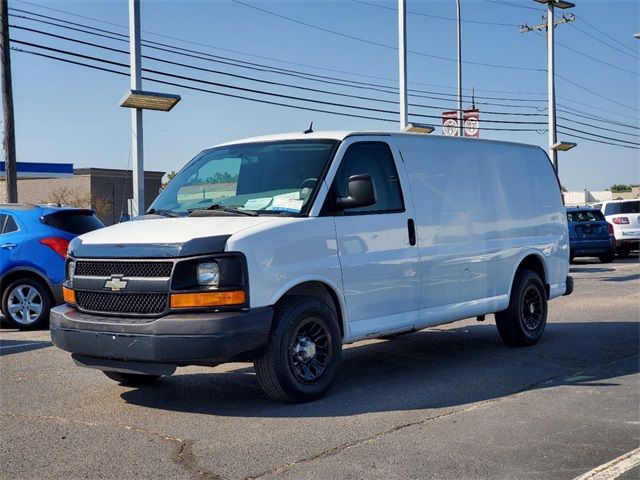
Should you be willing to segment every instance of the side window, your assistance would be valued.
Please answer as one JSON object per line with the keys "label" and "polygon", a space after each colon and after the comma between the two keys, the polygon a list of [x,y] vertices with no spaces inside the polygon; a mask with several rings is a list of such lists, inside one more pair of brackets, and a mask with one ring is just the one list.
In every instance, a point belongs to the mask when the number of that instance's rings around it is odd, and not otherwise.
{"label": "side window", "polygon": [[6,221],[4,223],[4,227],[2,231],[3,234],[5,234],[13,232],[20,230],[19,229],[14,219],[11,215],[7,215],[6,217]]}
{"label": "side window", "polygon": [[376,190],[376,203],[370,206],[345,210],[345,215],[361,213],[386,213],[403,211],[404,207],[399,178],[391,151],[388,145],[383,142],[359,142],[351,145],[346,151],[336,175],[333,187],[335,194],[342,197],[348,196],[348,180],[352,175],[366,174],[371,175]]}

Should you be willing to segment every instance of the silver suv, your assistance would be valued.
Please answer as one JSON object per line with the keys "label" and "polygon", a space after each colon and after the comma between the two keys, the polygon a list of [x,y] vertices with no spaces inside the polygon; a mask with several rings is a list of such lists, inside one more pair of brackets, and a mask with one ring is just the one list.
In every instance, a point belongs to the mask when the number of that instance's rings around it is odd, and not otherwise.
{"label": "silver suv", "polygon": [[620,257],[624,258],[628,256],[631,250],[636,250],[640,249],[640,200],[636,199],[629,200],[616,200],[593,204],[592,206],[601,210],[604,214],[607,221],[613,225],[615,238],[616,252]]}

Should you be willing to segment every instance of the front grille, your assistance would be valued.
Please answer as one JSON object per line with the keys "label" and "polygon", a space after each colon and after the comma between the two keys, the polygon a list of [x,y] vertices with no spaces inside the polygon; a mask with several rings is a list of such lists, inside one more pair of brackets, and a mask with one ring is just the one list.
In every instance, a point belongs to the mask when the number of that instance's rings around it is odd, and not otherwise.
{"label": "front grille", "polygon": [[121,262],[99,261],[76,261],[75,275],[82,276],[87,276],[108,277],[114,275],[122,275],[126,277],[148,277],[153,278],[166,277],[170,277],[173,265],[173,262]]}
{"label": "front grille", "polygon": [[164,313],[167,309],[167,305],[168,295],[161,293],[110,293],[83,291],[76,291],[76,301],[78,306],[81,310],[85,310],[93,312],[100,312],[108,314],[127,314],[156,315]]}

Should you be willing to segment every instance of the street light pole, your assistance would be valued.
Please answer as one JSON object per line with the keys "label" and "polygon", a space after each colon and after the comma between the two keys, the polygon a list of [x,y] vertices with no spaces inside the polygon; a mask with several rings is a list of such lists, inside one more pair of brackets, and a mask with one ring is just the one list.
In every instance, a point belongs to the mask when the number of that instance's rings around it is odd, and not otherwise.
{"label": "street light pole", "polygon": [[553,168],[558,176],[558,166],[557,151],[551,147],[557,143],[556,122],[555,93],[555,81],[554,68],[555,64],[554,57],[554,7],[552,2],[547,4],[548,9],[547,20],[547,39],[548,61],[548,113],[549,147],[549,155],[552,161]]}
{"label": "street light pole", "polygon": [[463,136],[464,117],[462,103],[462,55],[461,32],[461,21],[460,0],[456,0],[457,12],[457,49],[458,53],[457,62],[457,71],[458,93],[458,122],[459,126],[458,131],[458,136]]}
{"label": "street light pole", "polygon": [[408,117],[407,106],[408,102],[407,93],[407,62],[406,39],[406,5],[405,0],[398,0],[398,20],[399,42],[399,88],[400,96],[399,100],[400,112],[400,130],[404,130],[408,124]]}
{"label": "street light pole", "polygon": [[[144,186],[144,166],[143,143],[143,110],[140,108],[133,108],[131,112],[132,117],[132,140],[133,176],[132,186],[133,190],[133,200],[130,214],[132,218],[144,213],[145,209]],[[140,26],[140,0],[129,0],[129,23],[130,45],[130,70],[131,90],[142,90],[141,67],[141,49]]]}

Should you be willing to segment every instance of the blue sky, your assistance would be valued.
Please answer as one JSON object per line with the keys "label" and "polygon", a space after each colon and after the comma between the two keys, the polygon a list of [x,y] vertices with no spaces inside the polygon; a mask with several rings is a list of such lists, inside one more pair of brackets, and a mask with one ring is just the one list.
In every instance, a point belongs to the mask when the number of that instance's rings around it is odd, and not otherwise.
{"label": "blue sky", "polygon": [[[245,68],[144,48],[142,54],[198,67],[274,82],[387,101],[364,100],[274,85],[163,63],[146,58],[142,67],[244,88],[381,110],[397,111],[397,95],[386,92],[397,85],[397,20],[394,1],[267,1],[241,0],[250,6],[230,1],[142,1],[143,39],[231,59],[339,79],[374,84],[357,88]],[[117,105],[130,84],[127,77],[14,51],[12,56],[18,161],[70,162],[79,167],[127,168],[130,163],[130,111]],[[639,1],[576,0],[576,21],[556,28],[556,67],[558,103],[565,111],[559,124],[593,134],[639,143],[640,41],[632,38],[640,29]],[[526,142],[546,147],[546,40],[540,33],[520,33],[517,24],[540,24],[544,8],[532,0],[462,0],[463,36],[463,61],[463,83],[466,90],[475,87],[476,100],[499,105],[479,105],[482,119],[508,123],[482,123],[482,127],[540,129],[532,132],[482,131],[480,137]],[[399,124],[279,107],[144,81],[147,90],[181,94],[182,101],[172,112],[144,112],[145,168],[151,170],[176,171],[203,147],[252,135],[304,130],[314,120],[314,129],[397,129]],[[455,17],[455,0],[429,1],[408,0],[408,50],[408,76],[410,89],[427,98],[411,97],[409,102],[433,107],[410,107],[410,113],[439,116],[444,109],[455,108],[456,62],[433,56],[456,59],[455,22],[442,17]],[[12,39],[128,64],[128,55],[24,30],[30,28],[126,51],[129,44],[32,20],[38,19],[78,28],[128,34],[128,1],[10,1],[12,17]],[[639,150],[601,144],[575,138],[565,133],[558,138],[579,143],[576,149],[559,155],[561,182],[571,190],[600,190],[616,183],[640,183]],[[316,104],[149,74],[166,81],[254,98],[396,120],[397,115]],[[22,44],[13,46],[126,72],[126,68],[111,66]],[[250,7],[254,6],[316,27],[304,25]],[[535,121],[543,125],[513,125],[512,121]],[[441,123],[438,119],[412,117],[416,121]],[[542,116],[503,115],[507,113],[536,113]],[[63,22],[33,15],[47,15]]]}

